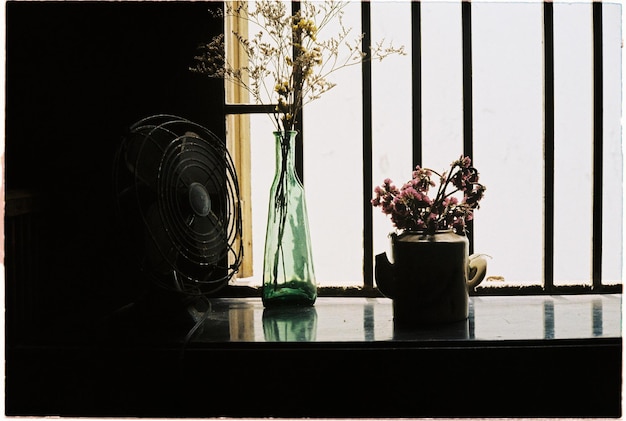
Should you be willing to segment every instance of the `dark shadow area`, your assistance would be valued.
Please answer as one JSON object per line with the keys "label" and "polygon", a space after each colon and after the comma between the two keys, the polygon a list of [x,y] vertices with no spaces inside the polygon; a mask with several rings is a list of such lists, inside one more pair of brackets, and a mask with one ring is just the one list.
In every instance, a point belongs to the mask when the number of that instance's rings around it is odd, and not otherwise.
{"label": "dark shadow area", "polygon": [[[7,199],[19,210],[7,213],[7,296],[9,333],[27,337],[49,329],[40,323],[43,317],[88,318],[121,306],[133,299],[142,288],[129,244],[116,228],[112,182],[114,155],[130,125],[150,115],[163,113],[179,115],[203,125],[224,139],[223,88],[221,82],[193,74],[188,70],[199,43],[222,30],[221,20],[211,18],[208,8],[218,8],[219,3],[195,2],[10,2],[6,3],[7,26],[6,69],[6,179]],[[30,215],[24,207],[38,211]]]}

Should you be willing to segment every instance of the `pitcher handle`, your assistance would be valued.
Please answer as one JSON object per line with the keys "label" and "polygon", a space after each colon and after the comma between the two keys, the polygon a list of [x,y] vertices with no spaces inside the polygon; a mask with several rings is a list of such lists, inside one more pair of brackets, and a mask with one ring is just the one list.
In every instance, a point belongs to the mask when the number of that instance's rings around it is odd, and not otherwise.
{"label": "pitcher handle", "polygon": [[468,288],[472,289],[481,283],[485,276],[486,275],[487,267],[486,255],[482,254],[472,254],[469,258]]}

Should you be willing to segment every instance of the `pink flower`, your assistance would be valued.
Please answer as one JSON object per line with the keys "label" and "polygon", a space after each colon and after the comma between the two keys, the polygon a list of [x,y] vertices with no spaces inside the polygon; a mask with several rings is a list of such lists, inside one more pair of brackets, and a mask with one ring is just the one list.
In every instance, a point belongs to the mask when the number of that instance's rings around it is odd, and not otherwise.
{"label": "pink flower", "polygon": [[446,208],[457,205],[458,203],[458,199],[455,197],[446,197],[443,202],[443,206]]}
{"label": "pink flower", "polygon": [[[412,173],[412,179],[405,183],[398,189],[389,178],[385,179],[382,185],[374,187],[374,197],[370,203],[375,207],[381,207],[383,213],[389,215],[394,226],[400,230],[426,230],[432,233],[439,229],[453,228],[458,234],[464,234],[466,222],[473,218],[473,210],[477,208],[484,195],[485,187],[478,182],[479,178],[477,170],[471,166],[471,158],[462,156],[457,160],[452,162],[450,174],[444,172],[440,174],[429,169],[417,166]],[[428,195],[430,188],[437,186],[431,179],[433,173],[438,176],[440,184],[434,200]],[[459,199],[452,195],[457,192],[463,192],[463,201],[459,204]],[[452,187],[452,191],[447,190]]]}
{"label": "pink flower", "polygon": [[473,190],[467,193],[464,198],[464,202],[471,206],[473,208],[479,208],[479,201],[484,197],[484,193],[486,189],[485,187],[479,184],[475,184]]}
{"label": "pink flower", "polygon": [[478,182],[478,173],[475,168],[463,168],[458,170],[453,177],[452,180],[453,185],[460,190],[466,190],[474,184]]}
{"label": "pink flower", "polygon": [[465,219],[463,218],[457,218],[452,225],[453,228],[455,232],[460,233],[460,232],[464,232],[465,228]]}
{"label": "pink flower", "polygon": [[418,165],[412,174],[412,178],[411,182],[414,188],[420,191],[427,193],[430,187],[434,187],[435,183],[431,180],[432,170],[422,168]]}

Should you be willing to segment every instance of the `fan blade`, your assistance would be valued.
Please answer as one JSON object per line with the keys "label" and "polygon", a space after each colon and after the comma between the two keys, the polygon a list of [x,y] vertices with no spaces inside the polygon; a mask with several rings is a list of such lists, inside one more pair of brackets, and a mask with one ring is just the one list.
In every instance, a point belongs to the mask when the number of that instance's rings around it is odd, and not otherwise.
{"label": "fan blade", "polygon": [[199,261],[206,264],[218,264],[220,259],[225,255],[228,245],[220,222],[216,218],[211,214],[206,217],[194,217],[189,229],[194,233],[194,238],[198,255]]}
{"label": "fan blade", "polygon": [[161,158],[165,150],[174,138],[173,134],[169,131],[159,127],[156,128],[144,127],[139,131],[134,133],[129,137],[126,150],[125,159],[127,167],[136,178],[147,185],[152,189],[156,190],[158,174],[161,163]]}
{"label": "fan blade", "polygon": [[184,185],[188,186],[192,183],[196,182],[206,186],[219,184],[219,190],[223,189],[225,177],[225,168],[223,156],[208,143],[190,135],[187,135],[181,139],[180,154],[179,176]]}
{"label": "fan blade", "polygon": [[215,232],[215,222],[211,221],[209,217],[202,217],[193,215],[190,219],[188,226],[194,238],[201,239],[205,237],[210,236]]}
{"label": "fan blade", "polygon": [[172,264],[176,261],[178,253],[167,232],[164,226],[157,206],[152,204],[145,214],[146,234],[146,259],[151,269],[158,273],[165,274],[171,272],[172,268]]}

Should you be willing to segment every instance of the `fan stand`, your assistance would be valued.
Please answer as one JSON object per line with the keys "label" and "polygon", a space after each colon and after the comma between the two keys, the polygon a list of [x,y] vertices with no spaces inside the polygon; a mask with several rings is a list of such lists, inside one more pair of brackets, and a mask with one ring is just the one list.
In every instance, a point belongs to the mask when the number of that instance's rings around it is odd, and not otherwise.
{"label": "fan stand", "polygon": [[115,319],[126,322],[130,319],[144,330],[149,331],[156,329],[160,331],[167,331],[177,334],[187,334],[198,322],[199,318],[207,316],[210,309],[210,303],[206,297],[184,294],[177,294],[157,286],[150,282],[145,282],[144,288],[142,288],[135,300],[117,310],[114,315]]}

